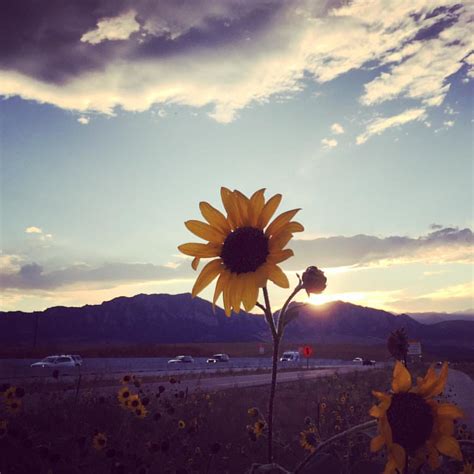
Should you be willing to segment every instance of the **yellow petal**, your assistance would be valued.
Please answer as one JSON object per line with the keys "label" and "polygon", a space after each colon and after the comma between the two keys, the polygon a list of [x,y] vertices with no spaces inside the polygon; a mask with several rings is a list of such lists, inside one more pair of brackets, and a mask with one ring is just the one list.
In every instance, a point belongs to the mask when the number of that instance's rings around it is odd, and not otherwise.
{"label": "yellow petal", "polygon": [[200,258],[199,257],[195,257],[192,261],[191,265],[194,270],[197,270],[200,260]]}
{"label": "yellow petal", "polygon": [[265,204],[264,193],[266,188],[264,188],[257,191],[252,195],[250,199],[249,210],[249,218],[250,226],[257,227],[258,221],[261,213]]}
{"label": "yellow petal", "polygon": [[282,194],[277,194],[270,198],[264,206],[259,218],[258,222],[258,226],[260,229],[264,229],[274,214],[280,203],[282,198]]}
{"label": "yellow petal", "polygon": [[279,231],[279,229],[286,225],[296,214],[300,209],[295,209],[293,210],[287,211],[281,214],[276,218],[272,222],[265,231],[265,235],[270,236]]}
{"label": "yellow petal", "polygon": [[303,225],[298,222],[294,221],[291,221],[283,226],[277,231],[271,235],[276,236],[280,234],[278,233],[284,232],[295,233],[304,231],[304,229]]}
{"label": "yellow petal", "polygon": [[436,426],[435,428],[437,432],[441,435],[443,435],[452,436],[454,432],[454,425],[453,418],[449,417],[441,416],[438,415],[436,418]]}
{"label": "yellow petal", "polygon": [[268,255],[267,260],[270,264],[271,263],[277,264],[282,262],[293,256],[294,256],[294,252],[290,249],[283,249],[285,250],[280,250],[272,252]]}
{"label": "yellow petal", "polygon": [[227,317],[231,316],[232,309],[231,300],[231,284],[232,276],[229,272],[225,272],[228,274],[227,279],[226,285],[224,286],[223,293],[223,298],[225,313]]}
{"label": "yellow petal", "polygon": [[393,443],[390,449],[390,453],[394,460],[398,469],[400,470],[404,469],[405,465],[406,455],[405,451],[403,447],[396,443]]}
{"label": "yellow petal", "polygon": [[223,291],[229,279],[230,274],[226,271],[222,271],[217,281],[214,293],[213,300],[213,309],[220,295]]}
{"label": "yellow petal", "polygon": [[376,418],[380,418],[386,415],[386,410],[382,409],[377,405],[373,405],[369,411],[369,415]]}
{"label": "yellow petal", "polygon": [[222,232],[206,223],[196,220],[189,220],[185,222],[185,226],[192,232],[197,236],[212,243],[219,244],[223,243],[225,236]]}
{"label": "yellow petal", "polygon": [[221,248],[222,246],[210,243],[206,244],[196,243],[186,243],[178,246],[178,250],[184,254],[195,257],[205,258],[216,257],[220,256]]}
{"label": "yellow petal", "polygon": [[380,450],[383,446],[385,443],[384,437],[381,435],[379,435],[371,439],[370,448],[371,452],[376,452]]}
{"label": "yellow petal", "polygon": [[461,410],[456,406],[452,404],[446,403],[441,403],[437,405],[436,410],[438,415],[440,416],[444,416],[449,417],[454,419],[457,418],[463,418],[464,414],[462,410]]}
{"label": "yellow petal", "polygon": [[282,287],[283,288],[289,288],[289,282],[287,277],[283,271],[282,272],[281,268],[274,264],[268,264],[269,273],[268,274],[268,278],[274,283],[278,286]]}
{"label": "yellow petal", "polygon": [[383,474],[395,474],[398,472],[397,469],[395,461],[392,457],[389,457],[389,458],[385,467]]}
{"label": "yellow petal", "polygon": [[448,436],[443,435],[438,439],[436,443],[436,447],[440,453],[450,457],[452,457],[460,461],[462,460],[462,454],[460,449],[459,444],[455,438]]}
{"label": "yellow petal", "polygon": [[434,364],[432,364],[427,371],[426,375],[420,382],[418,378],[418,385],[416,388],[416,392],[422,396],[428,398],[431,396],[431,392],[436,383],[438,379],[435,371]]}
{"label": "yellow petal", "polygon": [[247,196],[246,196],[238,190],[234,190],[235,201],[237,205],[239,211],[240,219],[240,226],[250,226],[249,213],[249,204],[250,202]]}
{"label": "yellow petal", "polygon": [[392,436],[392,432],[389,422],[388,424],[388,420],[385,416],[379,420],[379,426],[381,434],[383,435],[386,443],[389,448],[392,444],[392,440],[393,442]]}
{"label": "yellow petal", "polygon": [[256,282],[255,274],[251,272],[251,273],[246,274],[245,282],[242,295],[242,299],[244,307],[247,312],[251,311],[257,302],[259,289]]}
{"label": "yellow petal", "polygon": [[432,443],[428,442],[427,444],[428,448],[428,463],[432,470],[439,468],[441,464],[441,458],[437,450]]}
{"label": "yellow petal", "polygon": [[197,295],[213,281],[220,273],[224,268],[223,264],[221,259],[215,259],[210,262],[203,268],[194,285],[192,291],[192,296],[194,297]]}
{"label": "yellow petal", "polygon": [[234,229],[238,227],[240,222],[239,210],[235,201],[235,195],[228,189],[224,187],[221,187],[221,198],[225,209],[227,213],[227,220],[232,228]]}
{"label": "yellow petal", "polygon": [[231,300],[233,311],[238,314],[240,311],[240,307],[242,299],[243,286],[244,280],[244,274],[240,274],[235,276],[232,281],[232,287]]}
{"label": "yellow petal", "polygon": [[273,235],[269,240],[269,249],[271,253],[281,250],[286,246],[293,236],[294,235],[288,232],[284,232],[276,235]]}
{"label": "yellow petal", "polygon": [[441,394],[444,390],[447,381],[448,373],[448,363],[445,361],[440,371],[439,376],[434,384],[427,390],[426,397],[435,397]]}
{"label": "yellow petal", "polygon": [[265,263],[259,267],[255,273],[255,278],[257,287],[262,288],[266,286],[268,279],[268,263]]}
{"label": "yellow petal", "polygon": [[399,361],[397,361],[394,368],[392,384],[392,390],[396,393],[402,392],[406,392],[410,389],[412,380],[410,374],[404,365]]}
{"label": "yellow petal", "polygon": [[223,214],[208,203],[206,202],[200,202],[199,205],[202,214],[204,218],[209,224],[218,229],[225,234],[227,234],[232,230],[227,220]]}

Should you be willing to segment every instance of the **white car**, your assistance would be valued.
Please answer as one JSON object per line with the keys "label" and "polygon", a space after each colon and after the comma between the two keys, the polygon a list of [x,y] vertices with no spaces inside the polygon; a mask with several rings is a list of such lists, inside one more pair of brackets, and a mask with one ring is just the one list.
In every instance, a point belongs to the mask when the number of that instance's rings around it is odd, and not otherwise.
{"label": "white car", "polygon": [[360,357],[356,357],[351,361],[355,363],[359,363],[361,364],[363,363],[363,359]]}
{"label": "white car", "polygon": [[300,360],[300,355],[298,351],[287,351],[283,353],[281,359],[280,357],[280,362],[296,362]]}
{"label": "white car", "polygon": [[49,356],[41,361],[31,364],[31,367],[35,368],[36,367],[46,368],[67,367],[76,367],[82,365],[82,358],[80,363],[75,360],[74,356],[68,355],[58,355],[54,356]]}
{"label": "white car", "polygon": [[176,357],[175,358],[168,361],[169,364],[184,363],[194,363],[194,361],[192,357],[190,356],[180,355]]}
{"label": "white car", "polygon": [[212,364],[220,362],[229,362],[230,360],[229,356],[226,354],[215,354],[205,362],[209,363],[207,364]]}

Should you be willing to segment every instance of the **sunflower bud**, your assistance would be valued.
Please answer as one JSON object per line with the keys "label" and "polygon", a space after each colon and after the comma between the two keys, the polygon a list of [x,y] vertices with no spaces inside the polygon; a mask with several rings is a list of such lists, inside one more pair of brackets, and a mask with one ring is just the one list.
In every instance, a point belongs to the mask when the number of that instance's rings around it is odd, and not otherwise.
{"label": "sunflower bud", "polygon": [[302,284],[308,295],[312,293],[322,293],[326,287],[327,278],[325,276],[323,271],[314,266],[309,266],[305,271],[302,276]]}
{"label": "sunflower bud", "polygon": [[391,333],[387,341],[387,346],[390,353],[395,359],[400,360],[405,360],[408,350],[408,338],[406,332],[404,328],[395,330]]}

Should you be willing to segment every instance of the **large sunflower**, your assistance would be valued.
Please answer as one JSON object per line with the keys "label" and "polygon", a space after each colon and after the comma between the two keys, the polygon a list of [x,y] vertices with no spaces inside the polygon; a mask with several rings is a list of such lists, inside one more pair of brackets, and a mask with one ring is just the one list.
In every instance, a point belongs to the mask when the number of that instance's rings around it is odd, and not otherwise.
{"label": "large sunflower", "polygon": [[213,298],[214,305],[222,292],[226,316],[230,316],[232,310],[238,313],[242,303],[246,311],[250,311],[255,305],[257,301],[259,289],[266,286],[268,279],[284,289],[289,287],[288,279],[278,264],[293,256],[292,250],[284,249],[295,233],[305,230],[301,224],[292,220],[299,209],[284,212],[269,223],[283,197],[278,193],[265,202],[264,189],[258,190],[249,198],[237,190],[232,191],[222,186],[221,197],[226,212],[226,216],[206,202],[201,202],[199,206],[202,214],[207,223],[196,220],[185,221],[186,227],[197,236],[207,241],[207,243],[186,243],[177,248],[183,253],[194,258],[191,266],[196,270],[201,258],[214,258],[205,265],[197,279],[192,290],[193,298],[218,277]]}
{"label": "large sunflower", "polygon": [[453,419],[462,418],[463,414],[454,404],[436,402],[433,398],[443,393],[448,373],[448,366],[445,362],[438,377],[433,366],[429,368],[424,378],[418,378],[416,387],[412,387],[411,375],[401,362],[397,361],[393,373],[392,388],[393,394],[373,391],[373,395],[381,402],[371,408],[370,415],[378,419],[379,435],[371,440],[371,451],[379,451],[386,444],[388,451],[388,460],[384,473],[389,474],[394,473],[398,470],[403,473],[407,455],[414,457],[420,463],[427,461],[433,469],[438,467],[441,461],[440,454],[452,457],[458,460],[463,460],[458,441],[453,437],[454,427]]}

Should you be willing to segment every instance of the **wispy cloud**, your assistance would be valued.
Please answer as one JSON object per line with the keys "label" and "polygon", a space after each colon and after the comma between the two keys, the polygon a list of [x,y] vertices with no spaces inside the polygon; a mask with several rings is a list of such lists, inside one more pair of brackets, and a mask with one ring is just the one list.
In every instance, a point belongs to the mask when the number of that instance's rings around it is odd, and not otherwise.
{"label": "wispy cloud", "polygon": [[34,226],[30,226],[25,229],[25,233],[30,234],[42,234],[43,232],[41,228]]}
{"label": "wispy cloud", "polygon": [[333,148],[337,146],[338,145],[338,141],[335,139],[329,138],[325,138],[321,140],[321,144],[322,144],[324,148],[328,149],[329,148]]}
{"label": "wispy cloud", "polygon": [[90,120],[90,118],[86,116],[80,116],[77,120],[80,124],[85,125],[89,124]]}
{"label": "wispy cloud", "polygon": [[356,143],[360,145],[366,142],[371,137],[375,135],[379,135],[388,129],[399,126],[414,121],[423,121],[426,117],[426,109],[413,108],[396,115],[388,117],[384,117],[378,118],[369,123],[365,131],[356,138]]}
{"label": "wispy cloud", "polygon": [[331,129],[332,133],[336,135],[343,134],[345,131],[342,125],[338,123],[335,123],[331,125]]}

